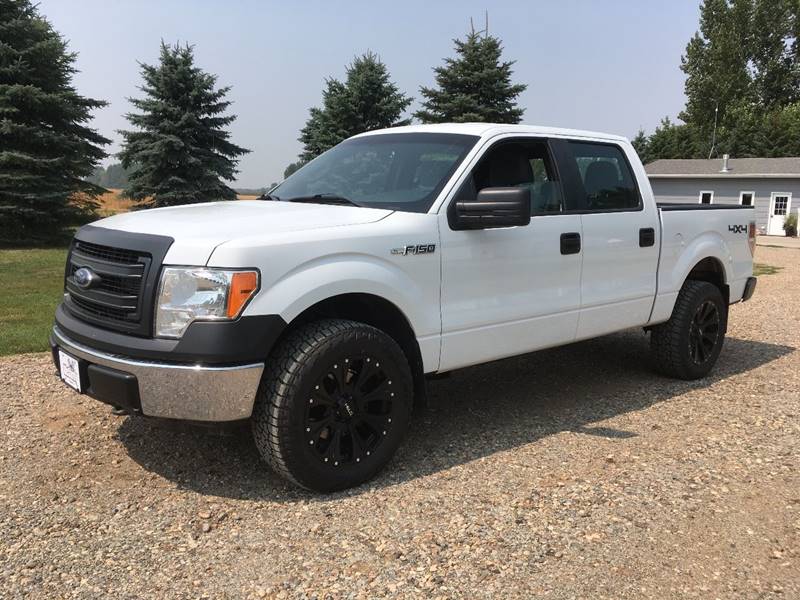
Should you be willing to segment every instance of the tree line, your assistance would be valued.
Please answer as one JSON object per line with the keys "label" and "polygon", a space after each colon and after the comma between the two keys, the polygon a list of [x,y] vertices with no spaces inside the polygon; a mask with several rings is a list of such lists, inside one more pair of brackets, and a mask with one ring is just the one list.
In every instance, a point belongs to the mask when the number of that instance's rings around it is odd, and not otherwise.
{"label": "tree line", "polygon": [[[232,142],[228,128],[237,116],[230,114],[229,87],[217,87],[217,77],[196,66],[192,46],[162,44],[157,65],[141,64],[141,96],[129,99],[135,110],[125,115],[132,128],[118,132],[123,138],[118,164],[100,167],[110,141],[89,126],[92,110],[106,106],[106,101],[80,96],[72,85],[76,56],[31,0],[0,0],[0,243],[50,241],[59,239],[68,229],[91,218],[97,206],[96,198],[108,187],[119,187],[141,207],[156,207],[236,198],[236,193],[227,183],[234,179],[240,157],[250,151]],[[479,120],[518,123],[524,111],[515,102],[526,86],[511,83],[513,61],[501,61],[502,48],[498,38],[472,31],[462,40],[456,40],[456,56],[435,69],[437,87],[420,89],[423,107],[412,116],[422,122]],[[298,161],[286,168],[286,176],[311,159],[350,136],[373,129],[401,125],[412,121],[402,116],[413,101],[393,83],[386,65],[373,52],[366,52],[347,66],[344,80],[326,79],[322,105],[310,109],[309,118],[299,134],[303,149]]]}
{"label": "tree line", "polygon": [[[135,110],[125,115],[131,128],[120,132],[123,141],[118,164],[100,168],[109,141],[90,126],[92,111],[107,105],[105,101],[82,96],[72,87],[76,56],[31,0],[0,0],[0,242],[53,240],[73,226],[92,217],[98,195],[107,187],[120,187],[143,208],[236,198],[231,186],[241,157],[250,151],[234,143],[228,129],[237,116],[230,113],[229,87],[218,87],[217,77],[196,66],[193,46],[161,44],[157,65],[141,64],[141,96],[129,99]],[[650,136],[641,130],[633,141],[643,160],[715,156],[724,152],[737,156],[800,156],[800,3],[796,0],[703,0],[699,30],[689,41],[680,67],[686,74],[686,105],[677,124],[665,118]],[[326,78],[320,106],[312,107],[300,132],[301,154],[284,172],[285,178],[310,160],[350,136],[375,129],[403,125],[414,120],[424,123],[479,121],[518,124],[525,111],[516,101],[527,86],[513,81],[513,61],[504,60],[500,38],[473,29],[454,43],[454,54],[434,69],[434,86],[419,88],[420,108],[408,116],[413,99],[393,82],[388,68],[375,53],[365,52],[345,67],[344,79]]]}
{"label": "tree line", "polygon": [[704,0],[701,6],[699,29],[688,43],[679,68],[686,74],[685,90],[686,102],[684,109],[678,116],[682,123],[675,123],[666,117],[651,135],[640,131],[633,142],[644,162],[665,158],[706,158],[719,156],[724,153],[739,157],[755,157],[800,156],[800,2],[796,0]]}

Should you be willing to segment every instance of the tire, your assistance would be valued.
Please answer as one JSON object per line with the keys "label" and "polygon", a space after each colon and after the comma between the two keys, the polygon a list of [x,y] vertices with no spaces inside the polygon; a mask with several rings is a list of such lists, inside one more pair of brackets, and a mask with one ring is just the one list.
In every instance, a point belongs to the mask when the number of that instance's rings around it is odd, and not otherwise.
{"label": "tire", "polygon": [[722,349],[727,325],[727,306],[718,287],[707,282],[687,280],[679,293],[670,320],[653,328],[651,334],[651,347],[656,369],[666,376],[687,380],[693,380],[703,378],[711,371]]}
{"label": "tire", "polygon": [[407,359],[398,344],[384,332],[363,323],[337,319],[325,319],[302,326],[287,336],[271,355],[259,389],[251,421],[254,440],[261,455],[276,472],[297,485],[316,492],[330,492],[358,485],[372,478],[385,467],[402,441],[409,424],[413,397],[412,376]]}

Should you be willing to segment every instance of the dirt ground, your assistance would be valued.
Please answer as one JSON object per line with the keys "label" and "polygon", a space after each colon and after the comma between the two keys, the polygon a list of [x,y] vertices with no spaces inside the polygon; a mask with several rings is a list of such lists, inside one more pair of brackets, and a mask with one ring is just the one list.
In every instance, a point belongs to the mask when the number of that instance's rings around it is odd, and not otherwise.
{"label": "dirt ground", "polygon": [[113,416],[105,405],[71,392],[56,379],[48,354],[0,358],[0,598],[141,598],[385,597],[584,598],[800,598],[800,316],[800,250],[759,246],[756,261],[782,268],[761,278],[753,301],[732,307],[728,340],[713,375],[700,382],[673,381],[653,374],[649,364],[647,336],[638,330],[460,371],[429,386],[438,408],[416,414],[409,436],[390,467],[372,483],[344,493],[319,497],[291,488],[264,468],[245,432],[226,437],[165,427],[145,419]]}

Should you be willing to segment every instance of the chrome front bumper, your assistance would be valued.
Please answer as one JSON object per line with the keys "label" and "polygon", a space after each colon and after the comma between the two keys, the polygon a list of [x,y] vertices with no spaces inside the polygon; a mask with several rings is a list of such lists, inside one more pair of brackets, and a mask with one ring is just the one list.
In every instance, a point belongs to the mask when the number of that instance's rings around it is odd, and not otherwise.
{"label": "chrome front bumper", "polygon": [[[232,421],[250,417],[265,363],[258,363],[225,367],[221,367],[141,361],[98,351],[70,340],[58,327],[54,327],[51,337],[51,344],[71,355],[88,363],[102,366],[135,376],[137,380],[142,413],[147,416],[199,421]],[[114,405],[113,398],[99,398],[105,402]]]}

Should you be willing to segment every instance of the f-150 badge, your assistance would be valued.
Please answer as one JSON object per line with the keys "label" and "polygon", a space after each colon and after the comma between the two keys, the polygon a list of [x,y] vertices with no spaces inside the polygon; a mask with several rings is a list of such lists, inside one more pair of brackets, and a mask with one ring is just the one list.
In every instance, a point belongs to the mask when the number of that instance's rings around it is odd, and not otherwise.
{"label": "f-150 badge", "polygon": [[419,244],[417,245],[408,245],[404,247],[391,249],[391,254],[396,255],[408,255],[431,254],[435,252],[436,244]]}

